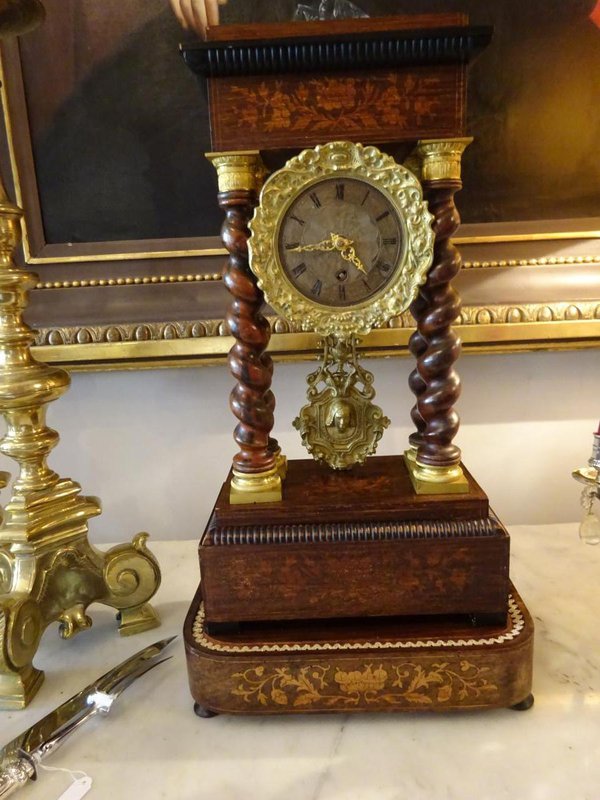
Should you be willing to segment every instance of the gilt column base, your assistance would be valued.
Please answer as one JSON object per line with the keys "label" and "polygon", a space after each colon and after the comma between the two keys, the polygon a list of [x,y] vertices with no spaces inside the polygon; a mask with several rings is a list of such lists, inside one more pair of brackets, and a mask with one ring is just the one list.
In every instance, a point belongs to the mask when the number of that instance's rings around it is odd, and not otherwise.
{"label": "gilt column base", "polygon": [[230,489],[229,502],[233,505],[280,502],[282,498],[282,470],[285,474],[286,464],[284,457],[280,457],[275,466],[269,471],[257,473],[240,473],[233,468]]}
{"label": "gilt column base", "polygon": [[415,494],[423,495],[460,494],[469,492],[469,483],[460,464],[447,467],[434,467],[421,464],[417,459],[415,448],[409,448],[405,453],[405,462]]}

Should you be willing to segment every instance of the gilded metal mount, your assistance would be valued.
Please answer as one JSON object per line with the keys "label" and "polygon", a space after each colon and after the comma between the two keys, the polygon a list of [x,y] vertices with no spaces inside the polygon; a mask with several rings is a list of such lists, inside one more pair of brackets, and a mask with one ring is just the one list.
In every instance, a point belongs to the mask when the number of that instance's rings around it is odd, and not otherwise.
{"label": "gilded metal mount", "polygon": [[231,477],[229,501],[233,505],[249,504],[271,502],[278,502],[282,500],[283,482],[287,473],[287,459],[278,444],[271,449],[274,455],[275,466],[269,470],[257,473],[243,473],[233,468]]}
{"label": "gilded metal mount", "polygon": [[[304,329],[326,336],[331,334],[348,337],[365,334],[406,310],[414,299],[432,263],[434,238],[432,227],[433,218],[424,202],[419,181],[408,169],[374,147],[343,141],[337,141],[307,149],[291,159],[265,182],[260,194],[260,202],[249,225],[252,235],[248,243],[251,267],[269,305],[286,319]],[[301,192],[321,180],[334,177],[340,179],[346,177],[362,180],[367,188],[371,185],[384,193],[398,213],[398,221],[402,228],[405,245],[390,281],[373,297],[345,306],[330,306],[304,295],[289,279],[279,253],[279,235],[281,223],[286,210]]]}
{"label": "gilded metal mount", "polygon": [[280,502],[282,498],[282,480],[285,476],[285,471],[278,462],[275,467],[267,471],[256,473],[243,473],[233,469],[230,487],[230,503],[234,505],[273,502]]}
{"label": "gilded metal mount", "polygon": [[240,190],[259,192],[263,184],[264,179],[268,172],[261,158],[259,150],[245,151],[217,152],[206,153],[205,157],[212,163],[217,173],[219,192],[241,191]]}
{"label": "gilded metal mount", "polygon": [[299,430],[304,445],[316,460],[324,462],[334,469],[343,470],[363,463],[367,457],[375,452],[378,443],[385,429],[391,423],[380,408],[371,402],[375,394],[373,386],[373,375],[359,364],[356,351],[357,337],[344,338],[331,335],[325,339],[323,361],[319,368],[308,376],[307,403],[292,424]]}
{"label": "gilded metal mount", "polygon": [[416,449],[411,447],[405,453],[405,463],[416,494],[460,494],[469,492],[469,484],[460,465],[436,467],[427,465],[423,465],[418,462]]}
{"label": "gilded metal mount", "polygon": [[[30,348],[36,334],[21,318],[27,303],[28,290],[35,286],[38,277],[15,266],[12,255],[20,240],[21,210],[9,201],[0,183],[0,409],[5,417],[7,432],[0,444],[0,452],[16,461],[19,468],[0,527],[0,708],[23,708],[31,701],[43,679],[43,673],[32,665],[44,629],[57,620],[62,638],[69,638],[93,624],[85,610],[94,601],[118,609],[121,634],[135,633],[159,625],[159,618],[148,602],[161,583],[158,564],[146,546],[147,534],[138,534],[130,544],[122,544],[105,553],[98,552],[87,540],[88,520],[102,512],[97,498],[81,496],[79,484],[52,471],[45,461],[60,437],[45,424],[46,406],[66,392],[71,381],[67,372],[34,360]],[[6,473],[0,483],[7,485]]]}
{"label": "gilded metal mount", "polygon": [[420,141],[405,163],[405,165],[417,175],[421,181],[434,182],[449,180],[461,180],[461,173],[462,155],[472,141],[472,137],[462,137],[458,138],[437,140],[433,139],[425,139]]}

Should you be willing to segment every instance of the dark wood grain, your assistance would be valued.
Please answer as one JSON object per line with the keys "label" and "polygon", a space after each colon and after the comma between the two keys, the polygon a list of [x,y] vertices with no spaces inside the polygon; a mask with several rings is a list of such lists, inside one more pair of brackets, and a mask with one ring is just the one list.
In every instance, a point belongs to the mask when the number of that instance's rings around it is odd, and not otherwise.
{"label": "dark wood grain", "polygon": [[454,406],[460,394],[460,381],[454,365],[460,354],[460,340],[451,327],[461,311],[461,298],[451,284],[461,268],[461,256],[451,240],[459,225],[460,218],[454,202],[454,195],[463,185],[457,180],[424,183],[424,194],[434,218],[435,243],[433,263],[418,300],[413,305],[417,317],[418,345],[417,362],[418,378],[411,376],[411,386],[417,397],[417,412],[413,417],[417,424],[417,438],[412,440],[418,445],[417,459],[420,463],[437,467],[451,466],[460,463],[461,451],[453,442],[459,426],[459,418]]}
{"label": "dark wood grain", "polygon": [[212,145],[214,150],[299,148],[337,139],[375,143],[408,141],[426,137],[446,138],[465,135],[466,65],[490,42],[491,28],[469,26],[464,14],[428,15],[264,25],[252,30],[247,26],[224,26],[211,32],[212,40],[183,48],[184,60],[202,82],[208,80]]}
{"label": "dark wood grain", "polygon": [[[419,410],[418,401],[426,388],[426,384],[420,373],[416,364],[409,376],[408,383],[410,388],[417,400],[410,413],[411,419],[417,430],[409,435],[409,442],[411,446],[418,449],[423,441],[423,434],[426,424]],[[428,307],[426,296],[420,291],[410,307],[410,311],[417,325],[417,329],[410,336],[408,347],[410,354],[418,361],[428,349],[428,342],[418,324]]]}
{"label": "dark wood grain", "polygon": [[422,66],[402,69],[361,72],[359,63],[351,73],[312,75],[295,74],[271,76],[218,78],[209,80],[212,146],[216,150],[297,148],[340,139],[370,143],[409,141],[424,137],[443,138],[463,136],[465,131],[465,67],[461,65]]}
{"label": "dark wood grain", "polygon": [[499,527],[494,535],[439,538],[418,537],[389,541],[323,542],[308,544],[251,544],[220,547],[202,546],[200,550],[201,576],[207,620],[212,622],[381,616],[443,615],[448,614],[491,615],[503,620],[507,607],[509,547],[509,536]]}
{"label": "dark wood grain", "polygon": [[218,497],[214,512],[214,523],[217,527],[278,524],[330,523],[344,521],[350,522],[452,519],[485,519],[489,513],[489,504],[486,494],[465,469],[469,482],[469,493],[431,496],[415,494],[402,456],[376,456],[368,459],[365,464],[350,471],[335,471],[310,459],[290,461],[283,489],[283,501],[276,503],[263,503],[260,507],[229,504],[229,480],[225,483]]}
{"label": "dark wood grain", "polygon": [[325,22],[321,21],[260,23],[260,25],[238,24],[219,25],[208,29],[206,39],[210,42],[227,42],[260,40],[304,36],[323,37],[324,29],[329,36],[358,32],[368,32],[438,28],[449,26],[462,26],[468,24],[468,14],[447,12],[449,13],[421,14],[352,19],[329,20]]}
{"label": "dark wood grain", "polygon": [[429,18],[430,24],[419,28],[415,17],[407,16],[394,25],[393,17],[387,26],[382,19],[343,20],[333,24],[328,21],[265,25],[266,32],[243,39],[248,27],[229,27],[229,40],[199,42],[182,48],[183,56],[190,69],[199,76],[211,78],[258,75],[273,75],[342,72],[360,68],[372,71],[385,68],[399,68],[408,65],[468,64],[489,43],[492,33],[490,27],[459,24],[435,24],[433,18]]}
{"label": "dark wood grain", "polygon": [[265,352],[271,333],[269,323],[261,312],[265,297],[248,265],[248,223],[256,203],[256,195],[252,192],[242,190],[219,193],[218,201],[226,216],[222,229],[222,240],[230,255],[222,277],[232,298],[227,314],[228,326],[235,340],[229,355],[229,365],[236,382],[230,396],[230,406],[238,422],[233,435],[240,450],[233,457],[234,469],[244,473],[266,472],[275,466],[274,442],[269,435],[272,429],[275,398],[270,388],[273,369],[272,359]]}
{"label": "dark wood grain", "polygon": [[282,502],[240,506],[229,503],[229,480],[224,485],[200,545],[201,577],[209,622],[327,617],[459,613],[505,615],[506,609],[509,549],[509,536],[495,518],[490,518],[487,497],[468,473],[470,493],[439,496],[415,494],[402,456],[373,457],[350,472],[334,472],[312,460],[290,461]]}

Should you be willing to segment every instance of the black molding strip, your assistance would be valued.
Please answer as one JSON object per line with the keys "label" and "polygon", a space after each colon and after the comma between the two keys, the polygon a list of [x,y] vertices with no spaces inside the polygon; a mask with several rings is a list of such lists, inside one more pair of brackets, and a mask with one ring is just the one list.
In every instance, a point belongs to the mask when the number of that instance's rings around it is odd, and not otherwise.
{"label": "black molding strip", "polygon": [[464,26],[432,29],[384,31],[264,40],[228,42],[204,42],[182,47],[181,52],[186,63],[195,74],[211,78],[220,77],[313,72],[355,69],[390,68],[412,65],[452,63],[467,63],[489,44],[492,34],[491,26]]}

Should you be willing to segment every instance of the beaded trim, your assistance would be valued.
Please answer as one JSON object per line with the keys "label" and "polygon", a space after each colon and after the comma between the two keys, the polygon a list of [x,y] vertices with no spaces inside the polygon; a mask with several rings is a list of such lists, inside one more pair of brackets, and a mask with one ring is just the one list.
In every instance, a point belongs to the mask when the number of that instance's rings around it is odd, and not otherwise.
{"label": "beaded trim", "polygon": [[305,644],[238,645],[222,643],[207,635],[204,629],[205,614],[203,604],[201,603],[192,628],[193,638],[197,644],[210,651],[226,653],[281,652],[355,651],[373,650],[438,648],[473,647],[500,644],[515,640],[522,634],[525,624],[523,615],[514,597],[509,594],[508,613],[511,627],[505,632],[496,636],[470,639],[458,638],[416,640],[397,640],[366,642],[329,642]]}

